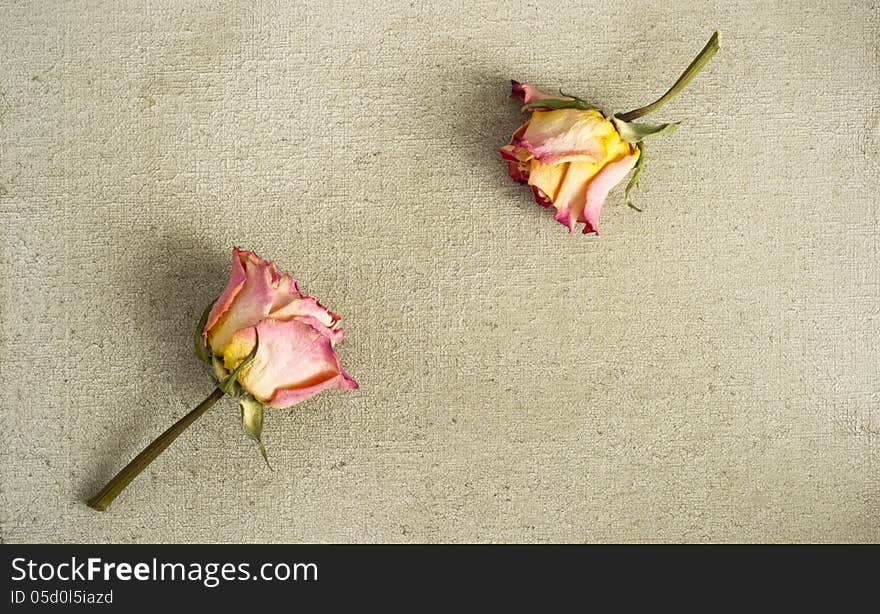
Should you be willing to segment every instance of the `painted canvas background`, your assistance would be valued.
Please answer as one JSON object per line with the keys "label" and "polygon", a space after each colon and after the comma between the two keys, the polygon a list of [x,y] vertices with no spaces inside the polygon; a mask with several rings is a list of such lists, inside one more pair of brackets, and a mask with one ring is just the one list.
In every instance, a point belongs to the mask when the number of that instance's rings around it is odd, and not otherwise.
{"label": "painted canvas background", "polygon": [[[0,3],[0,227],[2,231],[2,324],[0,328],[0,538],[4,541],[558,541],[879,540],[880,533],[880,266],[877,150],[880,145],[880,10],[875,2],[395,2],[4,2]],[[362,389],[354,393],[326,393],[294,409],[268,415],[264,437],[276,470],[270,473],[240,428],[236,404],[222,402],[173,445],[103,516],[81,503],[139,450],[211,390],[204,368],[192,355],[190,336],[202,310],[225,286],[233,244],[273,258],[344,319],[346,339],[339,353]],[[652,142],[636,198],[644,213],[625,208],[620,187],[608,198],[598,238],[569,234],[508,177],[496,151],[522,119],[508,95],[508,78],[562,88],[618,111],[640,106],[663,92],[717,28],[723,49],[689,88],[656,118],[687,121],[678,132]]]}

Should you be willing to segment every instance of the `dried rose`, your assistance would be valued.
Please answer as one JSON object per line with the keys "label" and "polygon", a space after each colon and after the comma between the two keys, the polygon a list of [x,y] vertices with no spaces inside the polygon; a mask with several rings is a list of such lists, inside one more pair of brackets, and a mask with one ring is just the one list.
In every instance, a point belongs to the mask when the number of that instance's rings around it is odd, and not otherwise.
{"label": "dried rose", "polygon": [[234,248],[231,278],[224,292],[203,315],[195,334],[195,349],[198,356],[213,366],[217,387],[202,403],[163,433],[114,477],[104,488],[87,502],[98,511],[104,511],[127,485],[190,425],[226,394],[238,397],[241,408],[243,430],[257,442],[268,465],[268,458],[261,437],[265,407],[280,408],[289,407],[328,389],[354,389],[359,385],[343,371],[333,345],[343,339],[338,316],[325,308],[315,299],[300,292],[296,281],[288,273],[280,274],[273,263],[259,258],[256,254]]}
{"label": "dried rose", "polygon": [[259,346],[253,358],[237,374],[237,383],[263,405],[275,408],[289,407],[327,389],[355,389],[358,384],[343,371],[333,345],[343,339],[343,331],[338,327],[339,317],[325,308],[315,299],[300,292],[296,281],[287,273],[279,274],[274,265],[251,252],[236,249],[233,253],[232,273],[228,285],[209,313],[202,335],[213,355],[221,359],[223,368],[231,374],[255,349],[259,338]]}
{"label": "dried rose", "polygon": [[[515,132],[510,143],[500,149],[501,153],[508,162],[509,175],[516,181],[530,184],[537,203],[545,207],[552,206],[556,209],[555,219],[572,230],[576,222],[584,222],[584,233],[597,232],[600,211],[608,192],[634,167],[640,154],[638,147],[622,140],[613,124],[598,111],[566,108],[553,110],[534,110],[531,118]],[[524,87],[514,81],[514,95],[521,95],[524,102],[534,99]],[[537,96],[547,96],[538,91]]]}
{"label": "dried rose", "polygon": [[666,94],[650,105],[622,114],[607,114],[584,100],[573,96],[548,94],[530,85],[512,81],[512,96],[523,102],[522,110],[532,112],[531,118],[516,130],[508,144],[500,148],[501,155],[507,161],[509,174],[513,180],[530,185],[535,199],[541,206],[556,208],[555,219],[573,231],[576,222],[584,223],[583,233],[598,232],[599,216],[607,194],[635,167],[635,172],[626,189],[627,204],[631,206],[630,191],[635,186],[644,163],[644,138],[669,133],[679,124],[643,124],[632,121],[657,109],[683,89],[718,50],[718,35],[716,31],[701,52]]}

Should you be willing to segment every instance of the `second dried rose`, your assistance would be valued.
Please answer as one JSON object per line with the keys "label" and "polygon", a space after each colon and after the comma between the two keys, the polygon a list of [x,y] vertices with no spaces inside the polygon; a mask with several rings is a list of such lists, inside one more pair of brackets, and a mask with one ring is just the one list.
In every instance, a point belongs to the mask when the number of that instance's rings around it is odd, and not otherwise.
{"label": "second dried rose", "polygon": [[[555,219],[572,230],[577,222],[585,223],[583,233],[597,232],[600,212],[609,191],[622,180],[635,165],[640,154],[637,146],[622,140],[614,125],[596,109],[552,108],[533,106],[531,118],[516,130],[509,144],[501,148],[501,155],[508,161],[508,173],[516,181],[530,185],[536,201],[544,207],[553,206],[556,210]],[[513,81],[513,96],[527,104],[547,100],[561,101],[565,96],[551,96],[532,87]]]}

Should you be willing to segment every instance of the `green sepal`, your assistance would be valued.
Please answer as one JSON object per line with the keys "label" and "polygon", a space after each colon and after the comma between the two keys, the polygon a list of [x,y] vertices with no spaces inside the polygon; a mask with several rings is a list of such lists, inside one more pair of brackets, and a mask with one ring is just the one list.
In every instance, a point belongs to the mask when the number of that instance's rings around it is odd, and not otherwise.
{"label": "green sepal", "polygon": [[547,109],[553,110],[564,109],[595,110],[601,112],[597,107],[582,99],[575,97],[571,97],[566,99],[561,99],[551,98],[533,101],[522,106],[520,110],[524,112]]}
{"label": "green sepal", "polygon": [[641,212],[642,210],[635,206],[632,202],[630,195],[631,190],[638,184],[639,178],[644,166],[645,156],[645,147],[643,142],[637,143],[637,148],[639,151],[639,155],[633,174],[628,183],[625,189],[625,198],[627,206]]}
{"label": "green sepal", "polygon": [[224,381],[229,377],[229,371],[225,368],[223,358],[212,354],[211,359],[211,363],[213,370],[213,372],[211,376],[215,384],[219,384]]}
{"label": "green sepal", "polygon": [[211,310],[216,300],[215,300],[205,308],[201,317],[197,328],[194,335],[194,349],[197,357],[204,362],[211,364],[211,354],[207,347],[203,336],[203,332],[205,327]]}
{"label": "green sepal", "polygon": [[262,457],[271,471],[272,468],[268,460],[268,455],[265,447],[261,439],[261,435],[263,427],[264,410],[264,406],[250,395],[244,395],[239,400],[241,411],[242,427],[245,433],[258,444]]}
{"label": "green sepal", "polygon": [[622,140],[631,143],[639,143],[645,138],[651,136],[658,136],[670,133],[677,129],[681,122],[677,122],[662,124],[651,124],[631,122],[625,121],[614,115],[609,118],[614,124]]}
{"label": "green sepal", "polygon": [[[229,371],[223,363],[223,359],[222,357],[211,354],[211,365],[213,368],[213,372],[210,377],[214,382],[214,386],[219,386],[229,378]],[[237,397],[243,392],[239,383],[234,381],[232,384],[232,396]]]}
{"label": "green sepal", "polygon": [[245,359],[240,362],[238,366],[234,369],[226,379],[219,383],[218,387],[227,394],[234,395],[235,393],[235,385],[237,381],[237,377],[241,370],[254,359],[259,347],[259,338],[255,328],[255,346]]}

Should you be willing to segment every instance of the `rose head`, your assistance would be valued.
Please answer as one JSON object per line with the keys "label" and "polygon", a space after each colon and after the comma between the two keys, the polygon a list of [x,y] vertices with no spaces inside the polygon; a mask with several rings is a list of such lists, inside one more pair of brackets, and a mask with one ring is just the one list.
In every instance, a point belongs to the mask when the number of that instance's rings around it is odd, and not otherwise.
{"label": "rose head", "polygon": [[338,327],[339,317],[325,308],[315,299],[300,292],[296,281],[287,273],[279,274],[273,263],[259,258],[256,254],[234,248],[233,253],[232,272],[228,285],[211,309],[202,333],[202,338],[216,358],[221,359],[226,370],[232,373],[250,354],[256,345],[257,350],[251,360],[243,365],[237,376],[238,383],[260,403],[272,408],[285,408],[305,400],[326,389],[354,389],[359,385],[343,371],[333,345],[343,339],[343,331]]}
{"label": "rose head", "polygon": [[555,219],[573,231],[576,222],[584,222],[584,233],[597,232],[600,211],[608,193],[635,166],[640,154],[639,148],[622,140],[615,126],[596,109],[584,108],[557,108],[560,104],[575,103],[571,97],[549,95],[531,86],[513,81],[512,96],[523,101],[532,113],[531,118],[516,130],[509,144],[499,150],[508,163],[508,171],[512,179],[531,186],[535,199],[541,206],[556,208]]}
{"label": "rose head", "polygon": [[510,142],[499,150],[508,165],[508,172],[513,180],[530,185],[537,202],[546,207],[553,206],[556,210],[555,219],[572,230],[576,222],[584,222],[584,233],[597,232],[600,210],[609,191],[635,167],[635,171],[626,188],[626,202],[631,207],[630,192],[637,184],[644,165],[645,139],[670,133],[678,127],[679,122],[652,124],[635,121],[659,109],[686,87],[719,49],[719,34],[715,31],[701,51],[667,92],[652,103],[624,113],[607,114],[582,99],[564,94],[552,95],[543,92],[530,85],[512,81],[512,97],[523,101],[523,111],[532,112],[531,118],[516,130]]}

